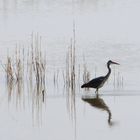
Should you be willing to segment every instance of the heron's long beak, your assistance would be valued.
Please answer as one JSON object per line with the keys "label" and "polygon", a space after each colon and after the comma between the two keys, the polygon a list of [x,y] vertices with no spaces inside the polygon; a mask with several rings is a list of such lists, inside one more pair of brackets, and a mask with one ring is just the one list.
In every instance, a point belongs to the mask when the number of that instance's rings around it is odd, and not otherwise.
{"label": "heron's long beak", "polygon": [[112,61],[112,64],[121,65],[119,63],[115,62]]}

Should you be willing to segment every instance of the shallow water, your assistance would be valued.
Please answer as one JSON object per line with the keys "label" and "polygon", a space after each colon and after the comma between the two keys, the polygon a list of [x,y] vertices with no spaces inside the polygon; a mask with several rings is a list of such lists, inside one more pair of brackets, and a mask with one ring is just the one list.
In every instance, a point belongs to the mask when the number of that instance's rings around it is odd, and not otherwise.
{"label": "shallow water", "polygon": [[[1,87],[0,102],[0,112],[1,116],[0,123],[0,135],[3,140],[16,139],[41,139],[62,140],[66,139],[71,140],[78,139],[76,140],[95,139],[99,140],[106,139],[110,140],[115,139],[126,139],[131,140],[140,138],[139,133],[139,121],[140,113],[138,109],[140,97],[140,78],[139,74],[140,68],[140,59],[139,22],[139,11],[140,2],[137,0],[118,0],[120,1],[110,0],[106,1],[100,0],[66,0],[56,0],[52,1],[48,0],[0,0],[0,59],[1,63],[0,72],[0,83]],[[31,44],[33,34],[36,38],[36,33],[41,39],[42,50],[46,53],[46,79],[45,87],[38,91],[38,88],[33,79],[32,84],[28,77],[30,73],[25,73],[24,83],[17,82],[6,84],[6,74],[3,68],[6,64],[7,54],[14,59],[16,46],[19,48],[25,48],[25,53]],[[79,88],[83,83],[84,64],[90,74],[90,79],[103,74],[107,73],[106,62],[110,59],[119,62],[121,66],[112,66],[112,72],[108,81],[101,90],[98,98],[94,95],[95,89],[86,90]],[[67,64],[66,60],[68,49],[72,43],[75,47],[75,72],[76,76],[74,88],[67,87],[65,80],[66,80]],[[29,65],[25,63],[25,66]]]}
{"label": "shallow water", "polygon": [[[15,106],[10,104],[9,108],[3,103],[1,103],[1,134],[5,140],[10,138],[15,139],[39,139],[37,138],[44,139],[85,139],[85,138],[90,139],[96,138],[97,139],[133,139],[131,138],[138,139],[139,137],[139,117],[140,117],[138,108],[139,104],[139,96],[114,96],[109,94],[106,96],[102,96],[97,99],[95,97],[86,95],[86,97],[80,96],[76,97],[75,111],[73,113],[68,111],[66,99],[65,97],[48,97],[46,100],[46,105],[43,104],[43,106],[41,110],[41,114],[40,118],[36,118],[38,120],[34,120],[35,118],[32,118],[31,111],[29,107],[15,109]],[[89,99],[93,100],[92,106],[87,102],[82,99]],[[111,115],[111,119],[112,120],[108,121],[109,114],[108,109]],[[123,92],[119,94],[124,94]],[[8,131],[8,136],[7,134]]]}

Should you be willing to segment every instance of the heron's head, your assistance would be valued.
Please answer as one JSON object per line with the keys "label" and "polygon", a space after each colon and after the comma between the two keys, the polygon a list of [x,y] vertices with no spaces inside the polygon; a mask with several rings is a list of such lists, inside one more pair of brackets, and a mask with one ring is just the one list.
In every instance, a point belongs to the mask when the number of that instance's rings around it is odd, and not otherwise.
{"label": "heron's head", "polygon": [[121,65],[119,63],[109,60],[107,63],[108,66],[112,64]]}

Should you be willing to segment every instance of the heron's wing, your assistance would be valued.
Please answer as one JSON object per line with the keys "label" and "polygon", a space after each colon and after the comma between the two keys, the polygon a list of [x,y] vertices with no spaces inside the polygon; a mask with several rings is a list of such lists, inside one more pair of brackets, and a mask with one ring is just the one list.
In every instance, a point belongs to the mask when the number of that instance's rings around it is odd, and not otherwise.
{"label": "heron's wing", "polygon": [[99,85],[103,82],[104,78],[104,76],[100,76],[102,77],[98,77],[94,79],[93,79],[87,83],[86,84],[87,87],[91,87],[95,88],[99,87]]}

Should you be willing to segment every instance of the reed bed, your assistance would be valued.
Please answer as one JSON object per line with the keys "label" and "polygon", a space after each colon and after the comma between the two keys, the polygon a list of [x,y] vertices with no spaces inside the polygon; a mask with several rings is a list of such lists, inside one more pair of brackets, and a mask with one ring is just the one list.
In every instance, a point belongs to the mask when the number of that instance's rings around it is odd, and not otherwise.
{"label": "reed bed", "polygon": [[33,102],[28,104],[32,104],[32,111],[34,118],[40,118],[39,116],[41,111],[42,105],[45,101],[46,91],[46,84],[45,86],[46,80],[46,54],[41,45],[41,38],[38,34],[34,35],[32,34],[30,43],[28,47],[17,45],[15,51],[13,52],[13,56],[8,54],[7,57],[6,63],[3,67],[5,71],[6,75],[7,86],[8,92],[8,102],[10,102],[12,98],[16,98],[16,107],[21,106],[21,101],[24,108],[25,102],[24,98],[28,92],[24,92],[24,90],[29,92],[29,96],[31,97],[32,101]]}
{"label": "reed bed", "polygon": [[10,102],[12,98],[12,94],[13,94],[16,92],[12,92],[15,91],[17,92],[15,93],[17,93],[15,97],[16,99],[16,106],[20,105],[21,94],[23,91],[23,61],[22,57],[23,59],[23,53],[22,56],[20,50],[16,49],[18,48],[16,46],[15,53],[14,57],[12,57],[8,55],[7,58],[5,66],[2,67],[5,69],[6,75],[6,80],[8,92],[8,102]]}

